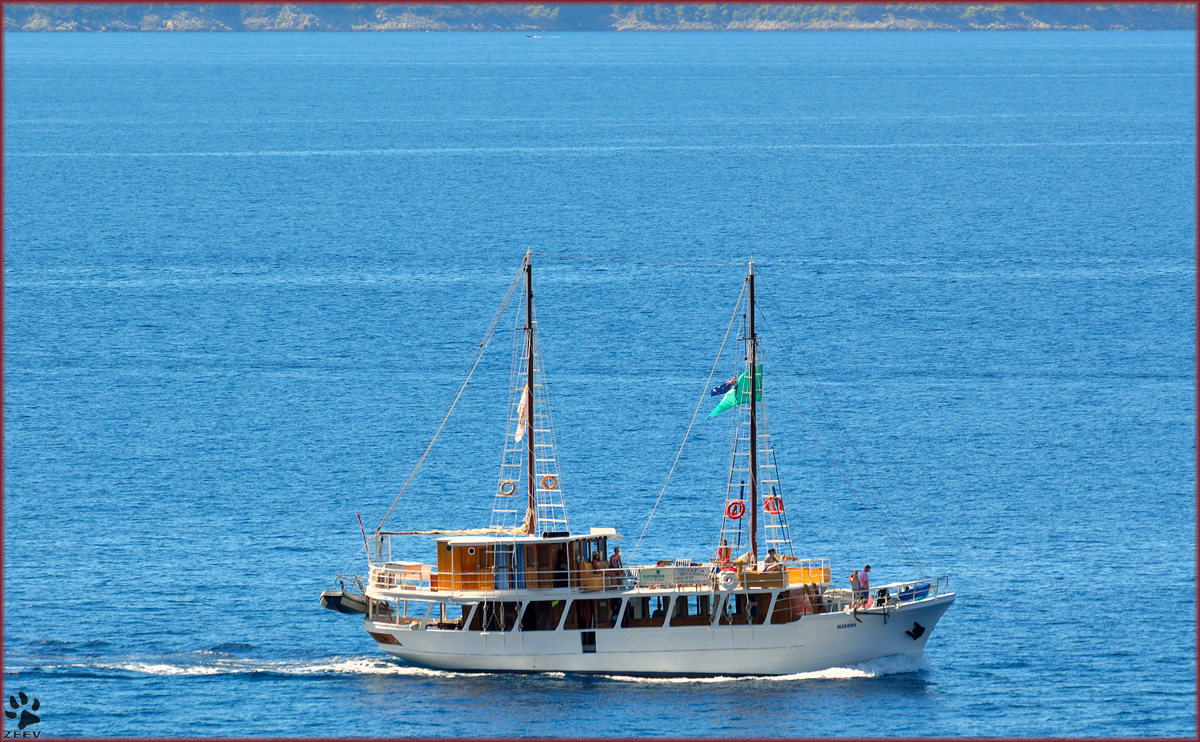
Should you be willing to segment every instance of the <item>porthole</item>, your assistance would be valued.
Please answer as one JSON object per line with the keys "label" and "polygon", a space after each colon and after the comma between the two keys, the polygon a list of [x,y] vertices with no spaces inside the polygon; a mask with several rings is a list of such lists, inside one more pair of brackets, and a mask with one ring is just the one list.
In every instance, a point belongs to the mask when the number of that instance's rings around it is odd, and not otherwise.
{"label": "porthole", "polygon": [[471,555],[475,555],[476,551],[474,547],[469,547],[468,550],[468,554]]}

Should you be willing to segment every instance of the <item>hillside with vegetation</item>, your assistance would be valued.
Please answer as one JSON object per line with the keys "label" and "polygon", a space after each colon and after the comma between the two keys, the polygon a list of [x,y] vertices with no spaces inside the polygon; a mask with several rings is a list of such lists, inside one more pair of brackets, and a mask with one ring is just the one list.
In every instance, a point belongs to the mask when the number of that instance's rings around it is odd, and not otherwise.
{"label": "hillside with vegetation", "polygon": [[4,28],[9,32],[96,31],[453,31],[457,30],[541,32],[562,31],[713,30],[1141,30],[1196,29],[1196,5],[1075,5],[1071,4],[1005,5],[589,5],[36,5],[4,4]]}

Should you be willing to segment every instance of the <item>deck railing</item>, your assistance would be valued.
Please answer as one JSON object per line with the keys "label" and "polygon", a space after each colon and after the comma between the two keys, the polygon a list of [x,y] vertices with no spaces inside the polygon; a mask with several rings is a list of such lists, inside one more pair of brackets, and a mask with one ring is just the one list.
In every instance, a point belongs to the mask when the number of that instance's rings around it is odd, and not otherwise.
{"label": "deck railing", "polygon": [[681,592],[702,592],[737,589],[783,589],[809,585],[827,588],[832,585],[829,559],[788,560],[780,565],[759,564],[755,570],[743,564],[686,563],[681,560],[627,568],[575,569],[567,571],[549,570],[520,572],[507,568],[492,568],[476,571],[439,574],[433,566],[414,562],[386,562],[371,567],[369,581],[370,587],[377,590],[401,590],[422,593],[450,595],[468,593],[473,596],[507,593],[515,589],[530,590],[564,590],[569,593],[626,592],[633,589]]}

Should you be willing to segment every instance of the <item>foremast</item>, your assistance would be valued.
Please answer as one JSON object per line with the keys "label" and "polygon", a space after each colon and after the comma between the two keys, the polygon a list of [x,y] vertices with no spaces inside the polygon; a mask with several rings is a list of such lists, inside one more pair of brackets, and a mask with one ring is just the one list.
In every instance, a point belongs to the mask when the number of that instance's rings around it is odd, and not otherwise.
{"label": "foremast", "polygon": [[[532,268],[531,251],[527,251],[525,260],[526,288],[525,314],[526,318],[525,331],[526,359],[526,382],[522,403],[526,405],[524,419],[524,436],[527,442],[527,508],[524,520],[524,529],[527,534],[535,533],[537,525],[537,512],[535,466],[535,441],[533,421],[535,416],[536,406],[533,393],[535,387],[534,366]],[[518,415],[518,426],[522,423]]]}
{"label": "foremast", "polygon": [[541,532],[558,532],[570,530],[560,479],[552,414],[545,383],[532,284],[532,252],[526,254],[523,269],[525,276],[524,308],[519,313],[514,331],[508,424],[501,467],[490,524],[491,528],[506,529],[516,528],[531,536]]}

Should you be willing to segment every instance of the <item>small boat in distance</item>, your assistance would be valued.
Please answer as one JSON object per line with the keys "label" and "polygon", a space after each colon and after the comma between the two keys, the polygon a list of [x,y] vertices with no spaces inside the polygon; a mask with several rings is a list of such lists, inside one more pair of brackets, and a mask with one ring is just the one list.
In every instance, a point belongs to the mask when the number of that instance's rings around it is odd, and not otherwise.
{"label": "small boat in distance", "polygon": [[[534,311],[531,255],[527,255],[508,295],[524,280],[523,325],[518,322],[503,461],[489,527],[462,531],[384,531],[395,502],[367,541],[367,578],[322,594],[321,604],[334,611],[362,615],[365,630],[383,652],[421,666],[458,671],[557,672],[654,676],[782,675],[852,666],[897,654],[917,661],[941,616],[955,599],[946,577],[923,577],[857,591],[836,588],[829,558],[795,557],[762,398],[762,357],[755,326],[755,275],[751,261],[735,317],[742,313],[743,370],[712,392],[726,394],[710,416],[733,411],[731,454],[723,502],[714,496],[713,507],[724,506],[721,532],[696,549],[711,556],[634,566],[621,563],[617,530],[595,526],[584,533],[570,530],[541,365]],[[419,534],[433,536],[435,554],[426,560],[393,551],[393,539]]]}

